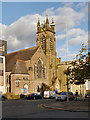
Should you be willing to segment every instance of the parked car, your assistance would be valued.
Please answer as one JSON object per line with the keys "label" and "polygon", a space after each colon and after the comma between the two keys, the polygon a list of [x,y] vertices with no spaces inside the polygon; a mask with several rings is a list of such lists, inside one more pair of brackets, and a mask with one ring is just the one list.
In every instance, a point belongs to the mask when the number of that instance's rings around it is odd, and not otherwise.
{"label": "parked car", "polygon": [[43,99],[43,95],[40,95],[40,93],[33,93],[28,95],[27,95],[26,99]]}
{"label": "parked car", "polygon": [[26,99],[27,95],[21,94],[20,95],[20,99]]}
{"label": "parked car", "polygon": [[44,91],[44,98],[55,98],[56,96],[56,95],[55,91]]}
{"label": "parked car", "polygon": [[89,91],[85,94],[85,98],[90,98],[90,91]]}
{"label": "parked car", "polygon": [[[67,100],[67,92],[61,92],[57,94],[56,99],[57,100]],[[69,92],[69,99],[72,100],[76,97],[75,96],[72,92]]]}
{"label": "parked car", "polygon": [[2,100],[2,101],[6,99],[7,99],[6,95],[0,94],[0,100]]}

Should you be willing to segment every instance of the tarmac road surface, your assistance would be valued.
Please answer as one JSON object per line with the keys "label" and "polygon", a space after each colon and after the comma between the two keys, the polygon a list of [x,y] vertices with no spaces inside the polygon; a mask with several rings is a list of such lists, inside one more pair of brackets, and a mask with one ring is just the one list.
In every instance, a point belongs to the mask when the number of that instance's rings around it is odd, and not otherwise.
{"label": "tarmac road surface", "polygon": [[[88,112],[77,112],[61,111],[57,110],[47,109],[40,107],[40,104],[47,104],[51,103],[49,104],[53,103],[52,104],[56,102],[58,102],[54,99],[44,99],[40,100],[8,100],[2,101],[2,118],[88,118]],[[63,105],[63,102],[62,103]]]}

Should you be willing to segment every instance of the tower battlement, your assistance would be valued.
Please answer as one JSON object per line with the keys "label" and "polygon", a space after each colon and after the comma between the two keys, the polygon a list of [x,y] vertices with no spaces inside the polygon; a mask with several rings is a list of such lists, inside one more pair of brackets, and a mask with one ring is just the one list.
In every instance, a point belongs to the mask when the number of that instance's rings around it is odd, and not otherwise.
{"label": "tower battlement", "polygon": [[45,19],[44,23],[40,24],[40,21],[38,17],[37,28],[37,34],[44,31],[49,31],[54,33],[55,35],[55,26],[53,18],[52,17],[52,21],[50,25],[49,22],[48,16],[46,16],[46,21]]}

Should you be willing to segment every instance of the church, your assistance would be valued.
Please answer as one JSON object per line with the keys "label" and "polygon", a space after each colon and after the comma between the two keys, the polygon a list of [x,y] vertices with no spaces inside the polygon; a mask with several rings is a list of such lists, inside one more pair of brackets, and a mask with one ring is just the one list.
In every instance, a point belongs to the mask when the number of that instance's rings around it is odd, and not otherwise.
{"label": "church", "polygon": [[[10,93],[13,95],[28,94],[36,92],[43,92],[46,90],[56,90],[59,92],[63,91],[67,91],[67,84],[66,86],[67,81],[67,77],[64,73],[64,69],[65,71],[67,68],[67,61],[61,62],[61,58],[57,58],[56,46],[55,29],[55,24],[53,19],[52,17],[52,21],[50,24],[49,21],[48,16],[46,16],[46,19],[44,23],[42,25],[38,17],[37,28],[37,33],[36,46],[35,46],[31,48],[24,49],[17,51],[9,53],[6,55],[5,66],[5,89],[6,93]],[[69,84],[69,90],[73,92],[75,92],[76,88],[79,92],[80,90],[80,85]],[[86,85],[85,85],[81,88],[86,92]]]}
{"label": "church", "polygon": [[[56,45],[55,30],[55,26],[53,18],[51,24],[49,24],[49,20],[47,15],[44,23],[40,25],[40,21],[38,17],[37,28],[37,37],[36,41],[37,45],[31,48],[24,49],[10,53],[7,54],[6,59],[6,91],[16,95],[18,95],[22,93],[27,94],[31,93],[36,92],[43,88],[49,90],[49,89],[54,90],[55,88],[55,86],[53,86],[54,81],[57,79],[57,60]],[[59,62],[59,59],[58,60]]]}

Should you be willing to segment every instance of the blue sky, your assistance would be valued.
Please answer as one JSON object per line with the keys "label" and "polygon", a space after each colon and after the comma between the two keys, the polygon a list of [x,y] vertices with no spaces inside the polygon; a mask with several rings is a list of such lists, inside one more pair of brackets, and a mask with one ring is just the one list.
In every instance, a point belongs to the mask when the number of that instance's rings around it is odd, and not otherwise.
{"label": "blue sky", "polygon": [[[53,3],[38,3],[40,2],[35,3],[31,2],[27,3],[28,2],[24,3],[26,2],[19,3],[19,2],[12,3],[14,2],[10,3],[9,2],[7,3],[3,3],[3,22],[2,20],[3,24],[7,24],[8,25],[17,20],[21,17],[26,15],[29,14],[36,14],[37,13],[42,14],[42,13],[44,10],[53,6],[56,8],[61,6],[61,4]],[[43,4],[44,7],[42,7]],[[7,18],[9,19],[6,19]]]}
{"label": "blue sky", "polygon": [[[13,3],[7,2],[3,2],[2,5],[2,25],[1,23],[2,31],[2,39],[3,39],[7,40],[8,44],[8,52],[10,52],[21,49],[34,46],[35,44],[36,46],[36,25],[38,17],[40,18],[41,22],[43,22],[45,18],[46,14],[48,14],[48,15],[50,22],[53,16],[56,26],[56,43],[57,55],[58,57],[62,57],[62,60],[66,60],[66,52],[65,52],[67,47],[66,44],[66,38],[69,38],[68,39],[69,46],[68,51],[69,60],[72,60],[79,51],[82,43],[87,41],[88,37],[87,33],[88,31],[88,3],[82,2],[68,2],[70,3],[62,2],[11,2]],[[68,27],[67,28],[67,33],[66,31],[66,22]],[[61,24],[63,21],[65,24]]]}

